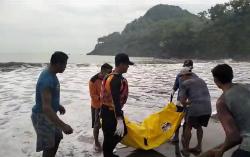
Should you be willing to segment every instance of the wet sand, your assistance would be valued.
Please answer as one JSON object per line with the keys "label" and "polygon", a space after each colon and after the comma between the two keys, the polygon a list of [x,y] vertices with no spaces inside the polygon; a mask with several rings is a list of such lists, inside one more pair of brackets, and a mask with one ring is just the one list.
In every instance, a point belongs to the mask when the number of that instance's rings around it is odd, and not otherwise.
{"label": "wet sand", "polygon": [[[179,155],[182,148],[182,143],[176,144],[167,143],[153,150],[146,151],[142,150],[137,150],[129,147],[123,148],[121,148],[117,150],[117,154],[121,157],[180,157],[184,155]],[[225,137],[223,129],[220,123],[213,119],[210,119],[210,121],[208,127],[203,129],[204,133],[203,140],[203,152],[220,144],[224,141],[224,137]],[[192,137],[190,145],[191,147],[195,146],[197,142],[195,130],[192,130]],[[235,147],[235,148],[225,153],[223,157],[231,157],[232,152],[238,147]],[[191,153],[190,157],[195,157],[195,155]]]}

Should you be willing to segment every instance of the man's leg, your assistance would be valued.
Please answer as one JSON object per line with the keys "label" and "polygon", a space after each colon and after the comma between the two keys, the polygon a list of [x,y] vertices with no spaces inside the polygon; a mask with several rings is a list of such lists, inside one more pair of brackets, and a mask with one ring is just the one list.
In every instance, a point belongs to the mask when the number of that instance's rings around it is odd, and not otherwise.
{"label": "man's leg", "polygon": [[176,141],[176,143],[179,142],[179,130],[181,126],[180,126],[176,129],[175,134],[173,138],[172,141],[173,142],[175,143]]}
{"label": "man's leg", "polygon": [[104,133],[103,149],[103,153],[104,157],[112,157],[113,155],[113,149],[114,149],[112,145],[113,145],[113,135],[112,135],[108,133],[105,132],[107,131],[103,131]]}
{"label": "man's leg", "polygon": [[48,122],[46,116],[42,114],[36,114],[32,113],[32,122],[36,132],[37,136],[37,146],[36,151],[43,151],[43,157],[54,157],[56,153],[60,142],[63,137],[62,131],[58,129],[53,125]]}
{"label": "man's leg", "polygon": [[199,126],[197,129],[197,139],[198,143],[196,147],[198,151],[199,149],[200,153],[202,149],[202,143],[203,135],[203,131],[202,126]]}
{"label": "man's leg", "polygon": [[191,135],[192,126],[188,123],[185,124],[185,129],[184,131],[182,143],[183,145],[183,150],[181,151],[184,156],[188,156],[189,155],[188,148],[189,150],[189,145],[192,134]]}
{"label": "man's leg", "polygon": [[100,109],[95,109],[95,117],[94,121],[95,120],[94,122],[93,131],[95,146],[95,151],[99,151],[97,152],[101,151],[101,145],[99,141],[99,129],[101,128],[100,119],[99,112],[100,114]]}
{"label": "man's leg", "polygon": [[203,134],[203,130],[201,126],[200,126],[196,128],[197,139],[198,143],[197,144],[194,148],[190,148],[189,151],[197,154],[200,154],[202,150],[202,144]]}
{"label": "man's leg", "polygon": [[[175,133],[175,134],[171,142],[176,143],[180,142],[179,141],[179,132],[181,125],[181,123],[176,130]],[[185,109],[181,106],[180,105],[180,101],[177,101],[176,108],[177,108],[177,112],[183,112],[184,110]]]}
{"label": "man's leg", "polygon": [[61,135],[55,135],[55,146],[53,148],[46,150],[43,151],[43,157],[55,157],[56,154],[61,140],[62,139]]}
{"label": "man's leg", "polygon": [[101,148],[101,145],[99,141],[99,128],[94,127],[93,131],[95,146],[97,148],[95,148],[98,152]]}
{"label": "man's leg", "polygon": [[186,125],[186,121],[185,119],[183,126],[182,125],[182,130],[181,141],[185,140],[184,139],[184,134]]}
{"label": "man's leg", "polygon": [[104,157],[112,157],[114,156],[113,151],[116,145],[115,143],[116,141],[114,134],[116,129],[116,121],[115,116],[113,111],[109,111],[109,109],[103,107],[101,112],[102,122],[102,128],[104,137],[103,146],[103,153]]}
{"label": "man's leg", "polygon": [[179,131],[181,126],[179,126],[176,130],[174,136],[171,141],[173,143],[178,143],[179,141]]}
{"label": "man's leg", "polygon": [[57,152],[60,142],[60,141],[56,143],[55,147],[50,149],[46,150],[43,151],[43,156],[41,157],[55,157],[56,152]]}
{"label": "man's leg", "polygon": [[195,124],[194,122],[194,127],[196,130],[197,135],[197,139],[198,143],[197,143],[196,147],[190,149],[190,152],[193,152],[198,154],[201,153],[202,149],[202,144],[203,134],[203,130],[202,126],[207,127],[210,116],[211,115],[204,115],[206,116],[195,117],[194,120]]}

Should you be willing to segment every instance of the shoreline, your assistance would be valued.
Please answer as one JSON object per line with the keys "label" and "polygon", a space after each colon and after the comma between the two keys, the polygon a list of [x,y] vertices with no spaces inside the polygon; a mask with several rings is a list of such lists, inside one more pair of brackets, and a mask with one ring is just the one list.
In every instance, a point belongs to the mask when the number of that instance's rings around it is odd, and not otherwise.
{"label": "shoreline", "polygon": [[[188,59],[186,58],[194,60],[209,61],[213,61],[228,60],[232,60],[234,62],[250,62],[250,58],[219,58],[221,57],[217,58],[206,58],[202,57],[200,58],[188,57],[188,56],[180,58],[168,57],[160,56],[162,57],[152,56],[138,56],[128,55],[131,57],[148,58],[150,58],[162,60],[172,60],[181,61],[181,62],[186,59]],[[86,56],[115,56],[115,54],[90,54],[86,53]]]}

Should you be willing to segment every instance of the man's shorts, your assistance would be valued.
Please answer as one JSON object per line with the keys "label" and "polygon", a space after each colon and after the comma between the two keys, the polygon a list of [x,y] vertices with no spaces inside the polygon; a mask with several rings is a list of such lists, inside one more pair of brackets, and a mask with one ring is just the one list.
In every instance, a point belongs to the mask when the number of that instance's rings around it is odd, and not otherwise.
{"label": "man's shorts", "polygon": [[100,129],[101,128],[100,117],[100,109],[98,109],[91,107],[92,122],[92,128],[95,128]]}
{"label": "man's shorts", "polygon": [[187,121],[188,124],[195,128],[201,127],[202,126],[207,127],[210,117],[210,115],[204,115],[196,117],[192,116],[188,116]]}
{"label": "man's shorts", "polygon": [[37,139],[36,150],[37,152],[41,151],[45,151],[55,147],[58,142],[63,138],[62,130],[56,127],[44,114],[40,113],[32,113],[31,117],[34,128],[37,135]]}

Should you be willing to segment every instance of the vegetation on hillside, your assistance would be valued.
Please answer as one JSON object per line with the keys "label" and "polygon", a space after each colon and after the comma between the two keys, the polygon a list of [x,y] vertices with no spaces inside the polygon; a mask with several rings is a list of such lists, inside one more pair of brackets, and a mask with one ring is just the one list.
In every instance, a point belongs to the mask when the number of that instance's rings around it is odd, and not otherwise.
{"label": "vegetation on hillside", "polygon": [[94,50],[88,54],[107,55],[113,55],[120,52],[124,52],[132,56],[147,56],[163,58],[168,57],[183,58],[187,57],[192,58],[200,58],[207,59],[224,58],[245,59],[250,58],[250,0],[232,0],[230,2],[213,6],[209,10],[201,12],[197,15],[192,14],[186,10],[184,10],[177,6],[165,5],[160,4],[148,10],[145,15],[133,21],[127,25],[121,33],[115,32],[110,35],[99,38]]}

